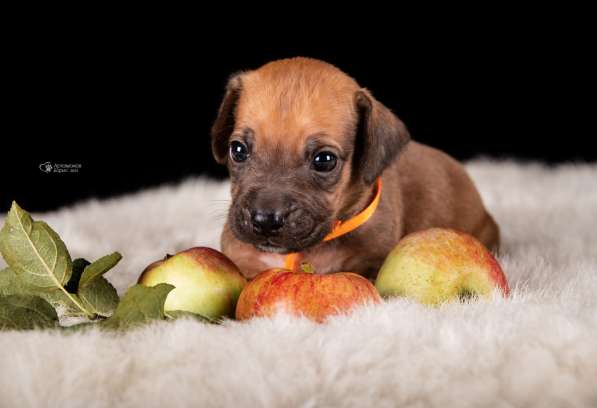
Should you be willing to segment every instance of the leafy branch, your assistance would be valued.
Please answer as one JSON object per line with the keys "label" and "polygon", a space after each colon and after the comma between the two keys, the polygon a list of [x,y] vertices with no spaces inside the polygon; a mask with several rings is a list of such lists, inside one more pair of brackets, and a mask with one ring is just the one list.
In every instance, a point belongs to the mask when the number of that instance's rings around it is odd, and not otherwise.
{"label": "leafy branch", "polygon": [[[67,328],[71,330],[94,326],[106,329],[120,329],[137,326],[153,320],[173,319],[193,315],[187,312],[173,311],[164,313],[164,305],[167,295],[175,287],[166,283],[150,287],[135,284],[119,299],[117,291],[103,275],[114,267],[123,257],[117,252],[101,257],[92,263],[82,258],[72,260],[66,246],[57,233],[42,221],[34,221],[28,213],[13,202],[4,225],[0,231],[0,252],[9,266],[0,272],[0,329],[60,328],[57,310],[64,316],[80,316],[88,318],[88,322]],[[211,323],[215,323],[194,314],[195,319]],[[95,324],[90,321],[100,322]]]}

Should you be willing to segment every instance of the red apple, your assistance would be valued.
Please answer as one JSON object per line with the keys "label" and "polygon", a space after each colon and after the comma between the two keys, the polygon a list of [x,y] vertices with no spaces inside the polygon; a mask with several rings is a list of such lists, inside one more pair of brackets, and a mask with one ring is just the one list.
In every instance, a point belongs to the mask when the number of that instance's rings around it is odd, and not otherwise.
{"label": "red apple", "polygon": [[238,297],[246,281],[234,263],[222,253],[213,249],[204,247],[195,247],[178,253],[172,256],[168,256],[163,260],[152,263],[143,272],[139,278],[138,283],[148,286],[154,286],[160,283],[169,283],[176,287],[168,294],[164,307],[165,311],[181,310],[199,314],[214,319],[224,316],[233,316]]}
{"label": "red apple", "polygon": [[476,296],[489,297],[494,288],[499,288],[506,297],[509,293],[509,288],[505,274],[497,261],[485,246],[473,237],[465,233],[448,229],[434,228],[410,234],[403,238],[387,257],[377,276],[375,285],[382,297],[399,296],[410,297],[424,304],[435,305],[451,299]]}
{"label": "red apple", "polygon": [[240,320],[248,319],[255,316],[271,316],[281,309],[294,315],[302,315],[317,322],[323,322],[328,316],[341,313],[346,313],[356,306],[368,302],[379,303],[381,299],[375,287],[365,278],[354,273],[345,272],[323,275],[305,272],[296,272],[279,268],[273,268],[260,273],[243,289],[238,301],[236,311],[236,318]]}

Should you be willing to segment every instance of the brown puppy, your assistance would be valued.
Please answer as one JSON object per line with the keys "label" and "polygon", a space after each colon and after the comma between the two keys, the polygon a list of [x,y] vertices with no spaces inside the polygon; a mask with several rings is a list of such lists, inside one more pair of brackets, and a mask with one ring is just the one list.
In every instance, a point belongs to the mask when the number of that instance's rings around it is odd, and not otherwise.
{"label": "brown puppy", "polygon": [[[330,64],[308,58],[294,58],[272,62],[254,71],[237,74],[231,78],[212,131],[212,150],[217,161],[228,166],[231,178],[232,202],[221,239],[222,251],[234,261],[249,279],[267,268],[283,266],[286,253],[299,251],[318,273],[350,271],[374,278],[385,257],[402,236],[411,232],[432,227],[448,227],[471,233],[489,247],[497,247],[499,240],[498,227],[484,207],[477,190],[461,165],[443,152],[411,141],[405,125],[390,111],[351,78]],[[383,187],[378,209],[368,221],[352,232],[327,242],[321,241],[331,229],[335,220],[347,220],[369,205],[377,176],[382,176]]]}

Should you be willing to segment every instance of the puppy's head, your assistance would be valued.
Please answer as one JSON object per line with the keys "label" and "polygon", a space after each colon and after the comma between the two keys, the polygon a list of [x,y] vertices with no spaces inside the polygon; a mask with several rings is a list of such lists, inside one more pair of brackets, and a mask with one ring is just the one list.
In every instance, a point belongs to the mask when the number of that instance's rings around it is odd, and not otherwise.
{"label": "puppy's head", "polygon": [[372,184],[409,140],[408,132],[400,120],[351,78],[330,64],[306,58],[294,58],[270,63],[256,70],[235,75],[230,79],[212,131],[212,151],[217,162],[228,165],[231,178],[232,203],[228,217],[230,228],[239,240],[250,243],[264,251],[283,253],[301,251],[320,242],[331,229],[335,219],[343,219],[354,215],[354,206],[366,194],[370,194]]}

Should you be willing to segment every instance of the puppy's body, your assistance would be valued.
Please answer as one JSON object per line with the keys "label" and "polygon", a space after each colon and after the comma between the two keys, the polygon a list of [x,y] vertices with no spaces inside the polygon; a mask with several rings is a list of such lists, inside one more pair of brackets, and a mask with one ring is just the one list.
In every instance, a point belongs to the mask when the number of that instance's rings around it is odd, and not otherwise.
{"label": "puppy's body", "polygon": [[[257,247],[283,252],[300,251],[305,260],[311,263],[318,273],[350,271],[374,278],[385,257],[403,235],[430,227],[448,227],[471,233],[489,247],[498,247],[499,235],[497,226],[485,209],[477,190],[461,165],[449,156],[435,149],[413,142],[401,121],[350,78],[329,64],[314,60],[299,58],[274,62],[232,80],[213,130],[214,155],[219,162],[228,164],[231,173],[233,201],[221,240],[221,248],[249,278],[268,268],[284,266],[285,253],[264,252]],[[372,199],[375,179],[382,176],[382,194],[377,210],[369,220],[352,232],[327,242],[320,241],[336,219],[346,220],[364,209]],[[284,210],[286,224],[270,236],[256,233],[250,227],[249,207],[274,205]],[[311,158],[304,150],[312,141],[315,133],[317,140],[338,155],[338,167],[327,173],[313,172],[308,163]],[[245,134],[250,133],[251,153],[244,163],[231,163],[228,154],[229,141],[236,135]]]}

